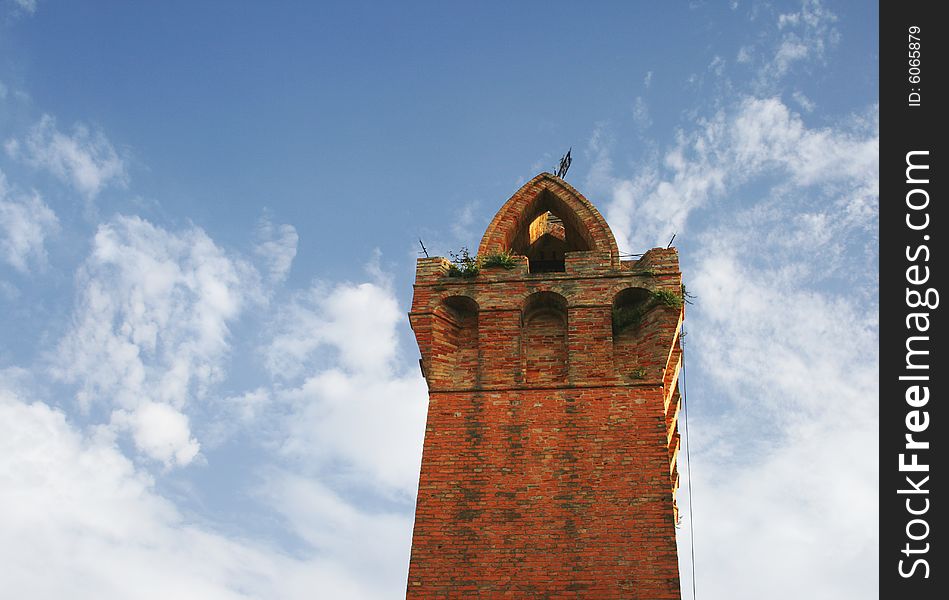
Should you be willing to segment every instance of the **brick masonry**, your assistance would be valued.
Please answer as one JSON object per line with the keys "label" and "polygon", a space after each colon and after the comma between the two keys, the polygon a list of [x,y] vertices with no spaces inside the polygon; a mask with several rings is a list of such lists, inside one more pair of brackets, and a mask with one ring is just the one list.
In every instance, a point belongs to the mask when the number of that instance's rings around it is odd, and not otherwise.
{"label": "brick masonry", "polygon": [[[675,533],[677,472],[681,307],[656,301],[656,292],[665,291],[681,298],[681,277],[676,249],[651,249],[637,261],[620,260],[614,237],[604,219],[590,202],[563,180],[544,172],[527,183],[502,207],[483,236],[479,256],[510,249],[517,257],[515,268],[490,267],[471,278],[449,277],[445,258],[419,259],[410,319],[421,353],[421,364],[430,395],[407,591],[407,598],[507,597],[680,599]],[[561,219],[567,249],[561,271],[533,273],[527,257],[544,232],[547,212]],[[614,318],[623,309],[637,313],[633,323],[614,330]]]}

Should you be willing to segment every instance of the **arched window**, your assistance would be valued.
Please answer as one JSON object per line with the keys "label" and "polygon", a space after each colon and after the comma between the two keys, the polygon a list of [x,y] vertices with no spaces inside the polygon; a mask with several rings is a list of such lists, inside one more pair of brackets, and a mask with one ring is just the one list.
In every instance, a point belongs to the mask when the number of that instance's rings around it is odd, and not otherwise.
{"label": "arched window", "polygon": [[451,296],[444,299],[437,307],[435,312],[436,318],[433,329],[432,376],[434,384],[468,387],[476,386],[480,379],[480,368],[478,352],[478,324],[479,306],[473,299],[465,296]]}
{"label": "arched window", "polygon": [[539,292],[530,296],[525,303],[522,318],[521,351],[524,380],[526,384],[546,384],[561,383],[567,381],[568,367],[567,334],[567,314],[565,297],[552,292]]}
{"label": "arched window", "polygon": [[618,374],[623,378],[632,380],[645,379],[648,374],[649,366],[642,352],[643,325],[652,306],[650,290],[642,288],[628,288],[619,292],[614,299],[612,313],[614,364]]}

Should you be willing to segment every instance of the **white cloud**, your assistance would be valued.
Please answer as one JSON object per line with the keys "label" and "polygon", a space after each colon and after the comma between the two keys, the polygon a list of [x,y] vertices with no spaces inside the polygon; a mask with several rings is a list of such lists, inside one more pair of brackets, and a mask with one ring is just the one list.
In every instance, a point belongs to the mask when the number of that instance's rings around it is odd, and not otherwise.
{"label": "white cloud", "polygon": [[747,46],[742,46],[739,50],[736,56],[736,61],[740,64],[747,64],[753,61],[752,54],[752,50]]}
{"label": "white cloud", "polygon": [[724,73],[726,65],[726,62],[721,56],[715,55],[706,69],[717,77],[722,77]]}
{"label": "white cloud", "polygon": [[[476,252],[484,226],[482,222],[483,216],[479,214],[480,201],[470,200],[460,206],[451,222],[449,229],[430,233],[426,231],[423,242],[428,252],[432,255],[446,255],[450,252],[456,252],[463,247],[467,247],[472,253]],[[552,166],[558,159],[553,159],[549,153],[545,153],[528,167],[526,177],[520,177],[520,183],[514,184],[518,187],[539,172],[551,171]],[[413,263],[415,257],[420,256],[421,248],[416,241],[413,256]]]}
{"label": "white cloud", "polygon": [[792,98],[805,112],[810,113],[816,108],[816,104],[811,100],[801,91],[797,90],[792,93]]}
{"label": "white cloud", "polygon": [[[753,404],[756,419],[769,420],[773,411],[787,410],[792,400],[796,408],[814,415],[829,411],[838,418],[857,419],[874,403],[875,364],[867,359],[874,356],[875,324],[870,311],[842,298],[812,290],[819,269],[800,269],[779,262],[771,268],[753,265],[757,257],[740,258],[741,249],[758,244],[734,244],[718,240],[702,246],[704,254],[690,280],[701,305],[692,327],[702,326],[696,334],[704,371],[712,378],[728,384],[729,390],[755,388],[755,395],[736,397],[735,401]],[[839,400],[829,404],[825,395],[812,393],[815,381],[831,387],[834,382],[847,389],[833,392]],[[707,232],[709,237],[722,234],[720,229]],[[826,245],[816,244],[810,247],[823,251]],[[842,338],[849,341],[843,348],[838,343]],[[767,385],[761,385],[765,372]]]}
{"label": "white cloud", "polygon": [[254,248],[255,253],[264,261],[268,275],[273,282],[280,282],[284,280],[289,272],[297,251],[298,235],[296,229],[290,224],[274,225],[268,218],[264,217],[259,222],[255,233],[256,241]]}
{"label": "white cloud", "polygon": [[852,179],[862,181],[871,179],[877,170],[879,149],[878,126],[875,122],[876,106],[871,112],[874,122],[866,123],[861,131],[854,133],[841,129],[807,129],[800,117],[790,111],[778,98],[758,99],[748,98],[743,101],[731,125],[733,139],[730,144],[735,148],[735,159],[740,167],[751,169],[753,174],[765,166],[773,166],[786,169],[796,184],[801,185]]}
{"label": "white cloud", "polygon": [[641,96],[637,96],[633,105],[633,118],[635,123],[640,130],[648,129],[653,124],[649,113],[649,108],[647,103]]}
{"label": "white cloud", "polygon": [[278,513],[287,519],[289,528],[315,549],[332,549],[333,559],[348,567],[353,580],[360,581],[364,586],[359,595],[345,597],[358,598],[404,598],[407,579],[413,520],[412,513],[399,514],[382,511],[360,510],[318,481],[282,471],[276,471],[269,476],[261,492]]}
{"label": "white cloud", "polygon": [[[695,483],[696,576],[698,588],[709,598],[768,598],[790,600],[804,597],[830,600],[874,598],[878,596],[876,569],[878,563],[877,536],[877,437],[874,428],[822,424],[792,432],[777,448],[764,453],[756,449],[736,449],[740,452],[758,454],[754,465],[741,464],[732,468],[713,465],[711,460],[693,455]],[[684,590],[691,583],[690,569],[683,567]],[[680,549],[688,548],[688,534],[680,536]]]}
{"label": "white cloud", "polygon": [[124,186],[128,179],[125,164],[112,145],[100,131],[92,132],[84,124],[76,124],[71,135],[62,132],[57,128],[54,117],[45,114],[32,128],[23,140],[8,139],[4,145],[8,155],[22,160],[35,168],[46,170],[59,179],[71,185],[88,198],[93,198],[105,187],[112,184]]}
{"label": "white cloud", "polygon": [[129,429],[132,434],[136,447],[149,456],[168,465],[188,465],[198,453],[200,446],[192,436],[188,418],[169,404],[147,401],[138,405],[133,412],[118,410],[113,413],[111,424],[120,429]]}
{"label": "white cloud", "polygon": [[419,371],[413,369],[405,375],[398,372],[397,327],[405,324],[405,317],[388,286],[369,282],[358,284],[343,283],[332,287],[316,285],[278,312],[273,339],[267,351],[268,366],[275,377],[287,381],[303,377],[297,386],[277,390],[279,402],[290,409],[283,436],[279,443],[283,453],[319,470],[332,465],[336,471],[356,475],[364,485],[398,492],[407,498],[414,492],[417,481],[426,407],[426,388]]}
{"label": "white cloud", "polygon": [[792,36],[790,39],[786,39],[779,47],[774,58],[774,63],[777,68],[776,75],[783,75],[788,69],[791,63],[806,58],[811,50],[804,43]]}
{"label": "white cloud", "polygon": [[[417,371],[399,375],[396,328],[405,324],[404,314],[375,266],[376,283],[317,286],[278,311],[274,346],[305,346],[286,360],[296,375],[280,372],[282,383],[300,378],[294,386],[262,387],[217,401],[211,391],[220,380],[228,349],[228,328],[248,305],[264,301],[258,274],[246,262],[225,253],[197,227],[171,232],[136,217],[118,217],[99,227],[91,252],[77,276],[78,300],[71,324],[51,360],[57,377],[76,386],[89,423],[84,435],[68,424],[63,414],[42,404],[25,405],[8,394],[5,407],[18,412],[6,421],[15,434],[0,431],[18,450],[2,458],[17,474],[1,481],[16,496],[12,504],[39,506],[35,514],[15,514],[14,525],[0,517],[0,537],[16,541],[18,549],[0,543],[0,554],[17,552],[16,577],[0,578],[6,588],[39,598],[65,595],[60,581],[70,581],[88,597],[302,597],[316,589],[334,598],[399,598],[404,589],[411,532],[410,500],[417,481],[426,406],[424,382]],[[262,455],[276,449],[278,465],[262,470],[264,482],[254,497],[286,520],[287,532],[302,542],[295,559],[266,544],[228,536],[186,522],[175,506],[156,493],[149,477],[122,454],[115,441],[126,434],[137,452],[169,468],[194,463],[202,447],[192,430],[206,431],[214,445],[251,426]],[[29,537],[45,506],[61,501],[56,485],[71,492],[68,502],[82,514],[66,514],[46,524],[46,534]],[[211,421],[195,425],[192,421],[199,400],[214,409]],[[99,463],[114,465],[76,487],[71,481]],[[327,484],[360,490],[359,502],[341,496]],[[25,457],[47,457],[57,467],[34,467]],[[46,481],[32,486],[28,472],[48,473]],[[98,530],[110,526],[110,518],[127,523],[118,531]],[[361,503],[395,507],[385,510],[361,508]],[[50,550],[79,546],[78,554]],[[44,582],[41,571],[55,576]],[[166,571],[174,574],[156,581]]]}
{"label": "white cloud", "polygon": [[[598,152],[588,182],[592,187],[605,190],[612,196],[605,210],[623,251],[639,252],[655,245],[664,245],[675,231],[684,231],[690,214],[710,201],[722,198],[726,189],[734,189],[758,177],[780,178],[796,186],[869,184],[876,180],[879,140],[875,106],[868,117],[834,128],[808,128],[799,115],[791,111],[777,98],[743,97],[732,109],[720,111],[710,119],[700,120],[695,130],[679,132],[675,146],[666,152],[661,165],[646,164],[631,178],[621,178],[614,175],[608,152],[602,144],[591,142]],[[862,193],[852,199],[855,209],[869,201]]]}
{"label": "white cloud", "polygon": [[13,0],[16,5],[24,12],[30,14],[34,14],[38,6],[38,0]]}
{"label": "white cloud", "polygon": [[308,378],[300,387],[284,392],[281,398],[292,406],[282,447],[284,453],[316,468],[334,467],[338,474],[352,475],[354,480],[363,486],[396,492],[407,498],[416,493],[427,404],[427,389],[420,373],[382,378],[364,373],[349,373],[336,369],[328,369]]}
{"label": "white cloud", "polygon": [[[113,407],[111,422],[79,434],[60,412],[41,403],[27,404],[0,390],[0,512],[9,504],[19,509],[0,514],[0,557],[15,569],[0,576],[0,585],[22,597],[51,598],[67,595],[66,582],[84,598],[245,597],[302,598],[316,590],[332,598],[399,598],[404,593],[412,528],[410,501],[417,482],[426,407],[425,385],[418,371],[398,375],[396,329],[406,321],[390,290],[379,282],[316,287],[285,310],[318,325],[320,345],[298,355],[302,380],[297,387],[261,388],[217,402],[226,436],[236,427],[252,426],[264,449],[276,448],[289,466],[264,467],[254,498],[270,507],[268,514],[283,517],[286,531],[301,542],[294,558],[269,545],[187,522],[172,503],[155,493],[151,479],[118,451],[114,434],[128,431],[137,450],[169,466],[191,463],[199,449],[177,394],[200,386],[180,386],[173,397],[162,397],[172,360],[161,349],[176,357],[202,347],[205,352],[186,358],[189,365],[213,364],[223,351],[220,330],[228,320],[222,314],[212,326],[197,327],[182,320],[201,312],[202,293],[186,283],[202,279],[198,265],[219,261],[213,272],[228,294],[239,288],[240,268],[221,254],[199,229],[170,233],[139,219],[122,217],[102,226],[80,277],[80,305],[60,350],[71,370],[62,374],[79,384],[88,401]],[[235,307],[223,314],[234,316],[246,298],[214,305]],[[342,496],[328,485],[361,491],[354,499]],[[7,386],[23,378],[16,371],[0,379]],[[68,510],[54,508],[64,501]]]}
{"label": "white cloud", "polygon": [[302,374],[317,350],[330,348],[336,352],[340,365],[348,371],[384,375],[388,373],[396,351],[395,323],[402,320],[404,316],[390,290],[375,283],[350,284],[344,283],[333,287],[317,284],[277,312],[274,337],[267,351],[267,366],[273,376],[284,379],[292,379]]}
{"label": "white cloud", "polygon": [[241,259],[229,257],[200,229],[193,227],[178,233],[169,232],[136,217],[118,217],[98,228],[91,254],[78,275],[79,301],[69,330],[60,343],[52,369],[61,380],[79,385],[78,399],[82,407],[100,406],[124,410],[113,417],[115,426],[129,428],[140,451],[164,463],[186,464],[195,455],[196,443],[189,434],[187,420],[181,412],[191,400],[204,398],[209,387],[223,377],[223,364],[228,350],[229,323],[237,318],[244,307],[260,299],[259,276]]}
{"label": "white cloud", "polygon": [[31,265],[41,267],[46,264],[45,240],[59,229],[58,219],[55,214],[35,192],[26,197],[14,198],[6,183],[5,175],[0,171],[0,258],[20,272],[27,272]]}
{"label": "white cloud", "polygon": [[840,35],[834,26],[838,17],[822,5],[821,0],[802,0],[800,11],[778,15],[776,25],[776,41],[770,53],[762,52],[761,56],[768,56],[766,62],[762,64],[759,73],[759,84],[766,86],[776,83],[791,71],[796,65],[811,62],[824,62],[827,50],[839,43]]}
{"label": "white cloud", "polygon": [[231,537],[188,522],[174,505],[156,493],[151,479],[137,470],[106,437],[85,437],[74,429],[62,413],[42,403],[26,403],[7,390],[0,390],[0,562],[0,587],[8,597],[48,600],[68,597],[80,600],[193,598],[231,600],[254,598],[304,598],[318,591],[321,596],[344,599],[397,598],[404,590],[411,519],[384,513],[364,513],[313,482],[288,478],[279,480],[280,488],[267,488],[261,493],[277,505],[308,544],[300,557],[288,556],[269,545],[236,535]]}
{"label": "white cloud", "polygon": [[[876,305],[854,289],[840,295],[818,288],[827,275],[825,263],[808,260],[809,256],[833,257],[835,238],[858,224],[831,225],[807,214],[796,227],[794,209],[749,206],[728,226],[710,228],[701,234],[688,287],[698,297],[687,318],[689,374],[702,373],[703,389],[690,388],[692,458],[695,481],[695,536],[698,586],[710,597],[828,598],[863,598],[876,596],[877,534],[877,355]],[[773,239],[798,230],[804,252],[791,253]],[[687,527],[680,532],[680,548],[687,548],[690,541]],[[690,579],[687,556],[683,553],[683,576]],[[858,285],[875,290],[873,281],[864,277]],[[781,548],[781,561],[770,560],[773,548]],[[822,230],[835,226],[834,237]],[[805,580],[792,574],[807,572]]]}

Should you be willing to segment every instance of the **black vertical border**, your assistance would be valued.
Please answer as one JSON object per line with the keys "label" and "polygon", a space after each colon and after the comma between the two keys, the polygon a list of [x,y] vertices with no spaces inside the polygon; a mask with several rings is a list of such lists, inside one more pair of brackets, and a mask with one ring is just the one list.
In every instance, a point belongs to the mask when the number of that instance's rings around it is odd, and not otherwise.
{"label": "black vertical border", "polygon": [[[947,174],[942,112],[949,110],[943,93],[946,61],[942,60],[949,24],[935,16],[939,2],[884,0],[880,6],[880,343],[880,598],[935,599],[937,587],[945,593],[949,566],[941,562],[939,517],[945,509],[933,488],[947,485],[941,464],[935,460],[935,453],[945,453],[945,413],[940,405],[946,401],[949,364],[945,356],[944,303],[949,302],[949,291],[943,286],[949,266],[945,253],[945,237],[949,236],[949,227],[944,218],[943,180]],[[919,462],[930,465],[927,473],[899,471],[900,454],[915,452],[906,450],[907,416],[914,408],[906,402],[907,387],[916,383],[929,386],[929,403],[916,409],[928,412],[929,423],[924,432],[915,433],[915,439],[930,441],[930,449],[916,451]],[[909,185],[906,181],[906,154],[911,151],[930,151],[915,161],[929,164],[928,184]],[[941,294],[938,308],[910,309],[906,299],[907,289],[923,290],[934,287]],[[928,335],[929,339],[914,342],[915,348],[928,350],[931,354],[915,357],[916,362],[928,361],[929,371],[906,370],[907,338],[912,335]],[[912,26],[919,27],[920,82],[909,82],[909,31]],[[906,193],[922,186],[931,198],[927,208],[916,211],[907,208]],[[914,518],[924,519],[929,527],[926,539],[914,541],[906,533],[907,524]],[[929,266],[930,280],[920,285],[907,283],[907,269],[913,265]],[[907,315],[919,311],[929,312],[930,329],[922,333],[907,325]],[[928,474],[929,480],[919,487],[929,490],[926,494],[905,494],[898,491],[908,489],[907,474],[917,482]],[[906,572],[918,557],[928,562],[929,578],[923,577],[925,569],[919,564],[913,577],[900,576],[900,559]],[[929,213],[929,226],[917,232],[907,227],[908,212],[917,225],[925,221],[922,213]],[[907,511],[906,498],[913,498],[911,507],[919,511],[929,499],[928,512],[915,518]],[[930,381],[911,382],[899,379],[904,375],[928,374]],[[929,543],[928,552],[905,554],[906,544],[919,550]],[[917,522],[912,527],[912,535],[921,535],[927,528]],[[919,106],[910,106],[912,88],[920,95]],[[919,205],[924,197],[916,193],[911,198]]]}

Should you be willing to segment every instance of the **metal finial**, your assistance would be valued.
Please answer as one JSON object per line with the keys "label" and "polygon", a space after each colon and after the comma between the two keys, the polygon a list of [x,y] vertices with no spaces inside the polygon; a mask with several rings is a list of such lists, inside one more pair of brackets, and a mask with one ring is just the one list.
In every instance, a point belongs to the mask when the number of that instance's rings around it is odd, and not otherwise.
{"label": "metal finial", "polygon": [[561,158],[559,166],[556,172],[557,177],[564,179],[567,172],[572,162],[571,154],[572,146],[565,155]]}

